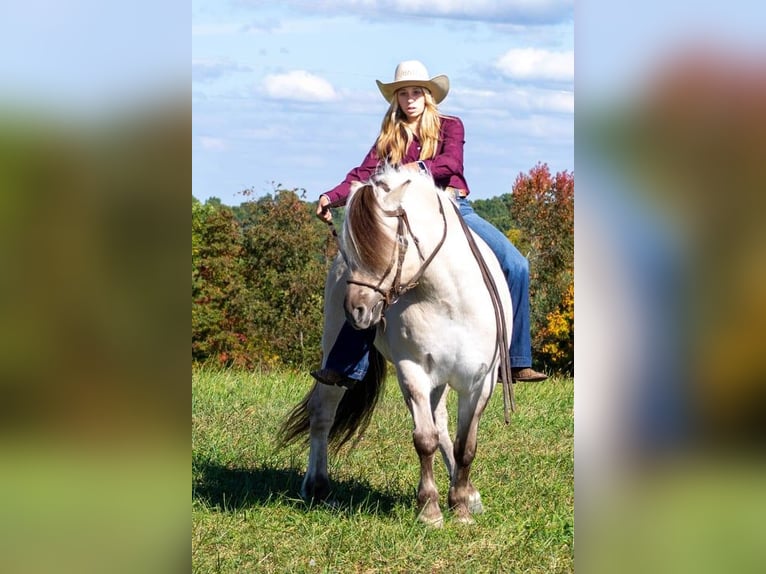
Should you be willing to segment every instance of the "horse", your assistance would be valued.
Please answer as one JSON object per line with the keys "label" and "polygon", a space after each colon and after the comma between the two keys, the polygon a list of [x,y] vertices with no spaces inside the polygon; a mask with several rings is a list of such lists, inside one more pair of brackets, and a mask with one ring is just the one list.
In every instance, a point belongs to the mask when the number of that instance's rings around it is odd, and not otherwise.
{"label": "horse", "polygon": [[[387,166],[368,181],[354,183],[348,199],[337,254],[325,283],[325,322],[322,340],[324,362],[345,320],[359,330],[376,326],[374,347],[370,354],[370,368],[364,380],[349,389],[315,382],[313,387],[288,416],[281,429],[282,445],[304,438],[310,450],[300,495],[307,500],[325,500],[331,491],[327,468],[328,446],[337,452],[344,443],[364,432],[381,393],[388,361],[395,368],[399,386],[414,423],[413,442],[420,461],[420,480],[417,492],[418,520],[439,528],[444,521],[433,471],[435,452],[439,449],[450,478],[448,504],[457,522],[474,523],[472,515],[484,512],[480,494],[470,481],[470,471],[476,453],[478,424],[500,374],[504,387],[507,424],[509,403],[514,407],[508,356],[512,303],[498,260],[486,244],[464,225],[452,195],[435,185],[431,176]],[[450,388],[458,395],[456,434],[453,443],[448,430],[447,393]]]}

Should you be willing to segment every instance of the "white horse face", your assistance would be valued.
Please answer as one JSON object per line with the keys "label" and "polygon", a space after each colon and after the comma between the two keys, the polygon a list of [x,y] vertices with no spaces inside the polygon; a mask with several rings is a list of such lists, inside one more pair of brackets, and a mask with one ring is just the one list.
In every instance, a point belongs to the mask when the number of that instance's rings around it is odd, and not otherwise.
{"label": "white horse face", "polygon": [[407,258],[399,240],[402,236],[401,219],[402,213],[401,203],[411,181],[404,172],[390,171],[372,178],[368,183],[354,185],[348,203],[343,232],[343,248],[349,268],[349,275],[344,306],[348,322],[357,329],[364,329],[375,325],[382,320],[384,311],[396,295]]}

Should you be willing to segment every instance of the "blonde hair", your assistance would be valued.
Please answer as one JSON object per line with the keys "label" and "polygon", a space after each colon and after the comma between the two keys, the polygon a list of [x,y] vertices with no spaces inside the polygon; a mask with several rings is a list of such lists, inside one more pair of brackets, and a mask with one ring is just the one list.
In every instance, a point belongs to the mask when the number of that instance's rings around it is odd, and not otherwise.
{"label": "blonde hair", "polygon": [[[413,139],[414,135],[406,124],[406,116],[399,106],[396,93],[382,121],[380,133],[376,142],[376,153],[379,159],[384,159],[392,165],[399,165],[405,157],[407,150]],[[419,137],[421,143],[420,160],[433,158],[437,152],[441,121],[441,115],[429,89],[423,88],[425,103],[424,110],[420,120]]]}

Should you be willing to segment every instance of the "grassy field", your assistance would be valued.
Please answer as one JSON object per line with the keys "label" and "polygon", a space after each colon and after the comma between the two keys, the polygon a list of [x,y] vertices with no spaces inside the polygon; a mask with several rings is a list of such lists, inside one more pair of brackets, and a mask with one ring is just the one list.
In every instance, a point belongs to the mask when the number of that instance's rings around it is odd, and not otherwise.
{"label": "grassy field", "polygon": [[[248,373],[199,369],[193,371],[192,423],[193,427],[192,560],[193,572],[340,572],[425,572],[432,573],[573,572],[574,493],[573,436],[573,379],[554,378],[539,384],[515,385],[517,410],[508,426],[503,423],[502,389],[498,387],[481,421],[477,456],[472,468],[472,481],[481,493],[485,511],[471,526],[454,523],[446,512],[444,529],[429,529],[416,520],[414,499],[420,470],[411,437],[411,420],[394,378],[389,377],[385,394],[365,435],[352,450],[347,447],[329,461],[337,504],[307,506],[298,495],[308,452],[298,446],[276,451],[274,437],[287,413],[312,385],[308,374],[280,373]],[[446,472],[439,456],[436,476],[444,510],[448,485]]]}

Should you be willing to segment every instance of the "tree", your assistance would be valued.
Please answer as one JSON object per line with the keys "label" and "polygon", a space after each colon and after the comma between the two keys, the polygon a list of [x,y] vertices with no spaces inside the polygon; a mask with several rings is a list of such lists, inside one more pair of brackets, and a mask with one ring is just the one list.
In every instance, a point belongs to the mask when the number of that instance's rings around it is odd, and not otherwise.
{"label": "tree", "polygon": [[500,196],[487,199],[472,200],[471,205],[476,213],[503,232],[506,233],[513,227],[513,220],[511,214],[511,207],[513,198],[511,194],[504,194]]}
{"label": "tree", "polygon": [[558,173],[552,178],[547,164],[538,164],[526,174],[519,174],[513,186],[513,198],[511,213],[519,231],[514,242],[523,253],[527,254],[530,265],[530,304],[532,344],[536,357],[552,370],[572,372],[574,359],[573,307],[574,223],[574,176],[566,171]]}
{"label": "tree", "polygon": [[192,359],[198,361],[212,361],[219,365],[252,366],[250,315],[249,302],[245,284],[242,237],[240,227],[231,208],[216,202],[202,204],[192,197]]}
{"label": "tree", "polygon": [[240,205],[239,215],[242,221],[246,264],[245,269],[249,294],[254,306],[253,325],[258,342],[260,363],[268,365],[280,363],[301,367],[318,364],[321,359],[321,339],[323,320],[323,288],[334,246],[328,245],[327,227],[313,216],[313,206],[302,201],[296,190],[277,189],[274,194]]}

